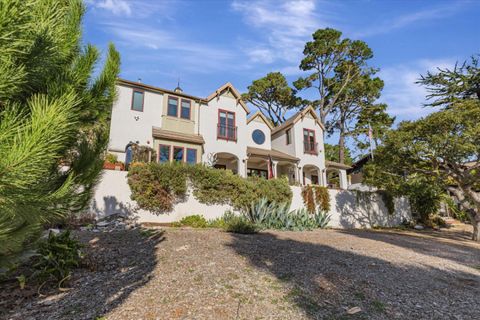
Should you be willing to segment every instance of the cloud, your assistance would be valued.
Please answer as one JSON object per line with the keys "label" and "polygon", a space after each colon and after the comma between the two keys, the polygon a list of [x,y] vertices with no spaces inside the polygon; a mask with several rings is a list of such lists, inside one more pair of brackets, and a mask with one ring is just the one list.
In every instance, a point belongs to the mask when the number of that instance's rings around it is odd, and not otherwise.
{"label": "cloud", "polygon": [[425,88],[415,83],[419,79],[421,74],[426,74],[427,71],[435,72],[437,67],[443,68],[452,67],[455,63],[454,59],[447,59],[422,59],[406,64],[402,64],[383,68],[378,74],[380,78],[384,80],[385,86],[380,101],[385,103],[389,106],[388,111],[393,115],[397,116],[398,120],[413,119],[417,119],[436,110],[432,108],[422,106],[427,102],[426,99],[427,92]]}
{"label": "cloud", "polygon": [[124,0],[89,0],[86,5],[90,5],[96,8],[102,9],[110,12],[115,15],[123,15],[130,16],[132,12],[131,3]]}
{"label": "cloud", "polygon": [[380,23],[376,23],[375,26],[353,33],[353,37],[360,38],[383,34],[387,34],[395,30],[401,29],[422,22],[446,18],[457,13],[465,7],[466,2],[456,2],[450,3],[441,6],[428,8],[396,17]]}
{"label": "cloud", "polygon": [[282,60],[291,63],[298,64],[301,58],[302,51],[305,43],[316,29],[326,26],[321,22],[326,20],[317,13],[316,0],[284,0],[280,1],[262,0],[249,1],[241,0],[235,0],[232,4],[232,9],[242,15],[244,20],[248,26],[255,28],[259,33],[262,42],[256,45],[250,46],[246,52],[252,62],[272,63],[278,60]]}

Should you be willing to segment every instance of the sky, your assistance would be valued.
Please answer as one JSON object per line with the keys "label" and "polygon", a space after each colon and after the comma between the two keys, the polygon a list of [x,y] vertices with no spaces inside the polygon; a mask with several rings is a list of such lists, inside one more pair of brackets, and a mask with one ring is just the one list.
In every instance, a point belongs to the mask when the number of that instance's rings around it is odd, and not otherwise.
{"label": "sky", "polygon": [[[96,45],[105,52],[109,42],[114,42],[122,58],[121,77],[168,89],[175,88],[179,79],[184,92],[201,97],[206,97],[224,83],[231,82],[240,92],[244,92],[253,80],[263,77],[269,72],[279,71],[285,74],[290,84],[303,74],[298,68],[305,43],[310,40],[315,30],[328,27],[342,31],[344,37],[365,41],[373,50],[374,58],[369,61],[369,65],[380,69],[378,76],[384,80],[385,84],[380,101],[389,104],[388,112],[395,116],[397,121],[416,119],[429,113],[433,109],[424,107],[426,90],[415,83],[421,74],[441,68],[452,67],[456,61],[463,61],[480,52],[480,0],[462,1],[416,0],[392,1],[354,0],[334,1],[312,0],[87,0],[87,10],[84,22],[84,42]],[[307,98],[315,92],[306,90],[300,94]]]}

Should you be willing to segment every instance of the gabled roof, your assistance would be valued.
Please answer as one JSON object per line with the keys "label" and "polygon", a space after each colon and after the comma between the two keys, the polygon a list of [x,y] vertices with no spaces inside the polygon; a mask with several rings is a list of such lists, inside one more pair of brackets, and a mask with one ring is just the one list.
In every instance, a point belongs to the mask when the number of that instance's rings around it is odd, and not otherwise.
{"label": "gabled roof", "polygon": [[308,107],[298,112],[288,119],[283,123],[272,130],[272,134],[274,134],[284,129],[286,129],[292,126],[297,122],[305,117],[305,115],[309,113],[313,116],[315,120],[322,129],[325,130],[325,128],[321,122],[320,118],[319,117],[312,106],[308,106]]}
{"label": "gabled roof", "polygon": [[243,107],[247,114],[251,113],[248,107],[241,98],[241,94],[236,89],[230,82],[227,82],[216,90],[216,91],[209,95],[205,100],[210,101],[216,97],[218,97],[223,91],[228,90],[233,94],[239,104]]}
{"label": "gabled roof", "polygon": [[176,92],[172,90],[165,89],[158,87],[153,86],[138,82],[128,80],[119,78],[117,78],[117,84],[135,88],[154,92],[164,94],[170,94],[195,100],[196,100],[203,103],[207,103],[206,99],[198,97],[183,93],[184,92]]}
{"label": "gabled roof", "polygon": [[270,120],[260,111],[256,111],[252,116],[248,118],[247,123],[248,124],[256,118],[258,118],[262,119],[265,124],[266,124],[272,131],[274,127]]}

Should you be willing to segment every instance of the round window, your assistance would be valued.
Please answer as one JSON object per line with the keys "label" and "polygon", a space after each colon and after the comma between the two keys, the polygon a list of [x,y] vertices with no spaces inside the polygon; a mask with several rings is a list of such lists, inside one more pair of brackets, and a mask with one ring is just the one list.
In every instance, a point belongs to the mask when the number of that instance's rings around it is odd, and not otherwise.
{"label": "round window", "polygon": [[257,129],[255,130],[254,130],[252,134],[252,138],[254,142],[260,145],[264,143],[265,141],[265,135],[261,130]]}

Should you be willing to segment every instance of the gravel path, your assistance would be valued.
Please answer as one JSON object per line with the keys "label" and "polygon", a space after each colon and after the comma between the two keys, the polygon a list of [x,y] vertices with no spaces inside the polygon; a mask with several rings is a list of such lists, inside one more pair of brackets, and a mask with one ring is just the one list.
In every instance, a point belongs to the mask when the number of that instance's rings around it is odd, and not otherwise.
{"label": "gravel path", "polygon": [[310,232],[265,232],[255,235],[239,235],[213,230],[167,229],[154,235],[136,230],[107,233],[78,232],[79,239],[89,244],[90,269],[77,270],[71,284],[72,290],[40,298],[22,293],[3,294],[0,305],[1,319],[95,319],[102,316],[109,319],[351,319],[479,319],[480,313],[480,245],[450,233],[426,233],[348,230],[321,230]]}

